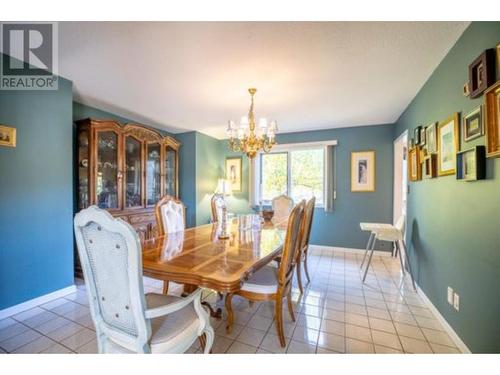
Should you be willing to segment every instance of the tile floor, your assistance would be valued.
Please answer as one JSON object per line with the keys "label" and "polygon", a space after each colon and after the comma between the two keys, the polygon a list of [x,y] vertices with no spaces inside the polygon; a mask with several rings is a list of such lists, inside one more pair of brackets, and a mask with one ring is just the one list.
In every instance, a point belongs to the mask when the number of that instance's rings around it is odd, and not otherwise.
{"label": "tile floor", "polygon": [[[362,283],[359,268],[363,253],[358,254],[314,247],[310,250],[309,263],[312,280],[301,297],[295,287],[293,295],[297,322],[292,322],[289,315],[285,314],[285,333],[288,345],[283,349],[279,344],[273,320],[273,303],[254,303],[251,307],[248,301],[236,297],[232,300],[235,311],[235,324],[232,332],[229,336],[225,330],[225,320],[212,320],[216,336],[213,348],[213,353],[319,353],[323,354],[346,353],[459,353],[457,347],[421,299],[412,289],[408,276],[401,286],[401,275],[399,261],[390,257],[374,256],[366,284]],[[96,353],[97,349],[94,327],[90,316],[85,286],[81,280],[77,280],[77,292],[0,321],[0,353]],[[161,293],[163,283],[145,277],[145,291]],[[215,293],[206,290],[204,299],[221,305]],[[172,285],[169,292],[177,294],[182,290],[180,285]],[[189,350],[190,354],[199,352],[199,345],[197,341]]]}

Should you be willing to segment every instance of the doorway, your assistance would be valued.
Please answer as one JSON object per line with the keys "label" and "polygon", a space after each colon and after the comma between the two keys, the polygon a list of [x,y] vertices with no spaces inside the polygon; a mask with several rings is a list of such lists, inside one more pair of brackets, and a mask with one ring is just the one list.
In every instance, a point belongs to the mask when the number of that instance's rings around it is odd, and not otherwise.
{"label": "doorway", "polygon": [[395,224],[402,215],[406,215],[407,207],[407,191],[408,187],[407,164],[407,153],[408,131],[404,131],[394,142],[394,176],[393,199],[393,224]]}

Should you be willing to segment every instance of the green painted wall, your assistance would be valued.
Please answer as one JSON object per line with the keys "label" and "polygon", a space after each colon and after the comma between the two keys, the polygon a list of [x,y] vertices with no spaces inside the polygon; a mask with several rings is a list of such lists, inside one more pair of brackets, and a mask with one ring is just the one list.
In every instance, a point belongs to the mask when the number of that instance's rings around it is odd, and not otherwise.
{"label": "green painted wall", "polygon": [[[500,301],[499,297],[500,279],[500,159],[487,159],[487,180],[467,183],[456,180],[454,175],[410,184],[410,193],[408,197],[408,224],[407,235],[410,254],[419,285],[460,337],[473,352],[500,352]],[[462,95],[462,86],[468,80],[467,66],[486,48],[494,48],[500,41],[500,22],[473,22],[437,68],[396,123],[394,139],[407,129],[411,132],[417,126],[445,119],[455,112],[466,113],[482,103],[483,97],[471,100]],[[455,311],[447,302],[447,289],[450,285],[460,296],[460,312]],[[484,137],[477,142],[461,143],[461,148],[466,149],[477,143],[484,144]]]}
{"label": "green painted wall", "polygon": [[181,142],[181,145],[179,153],[179,196],[185,205],[186,207],[186,226],[191,227],[196,225],[196,142],[196,131],[177,134],[174,137]]}

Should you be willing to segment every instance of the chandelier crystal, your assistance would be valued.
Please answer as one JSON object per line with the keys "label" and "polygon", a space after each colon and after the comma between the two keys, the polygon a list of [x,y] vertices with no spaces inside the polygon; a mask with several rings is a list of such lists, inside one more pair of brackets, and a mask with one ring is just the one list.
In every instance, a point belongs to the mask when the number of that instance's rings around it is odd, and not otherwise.
{"label": "chandelier crystal", "polygon": [[241,118],[239,125],[238,125],[233,121],[229,121],[228,124],[227,133],[229,137],[229,148],[234,152],[244,152],[251,159],[253,159],[259,151],[269,152],[275,143],[276,145],[275,137],[277,130],[277,125],[276,121],[270,121],[269,124],[265,118],[260,118],[257,127],[254,114],[254,96],[257,90],[256,88],[249,88],[248,91],[251,96],[251,103],[248,115]]}

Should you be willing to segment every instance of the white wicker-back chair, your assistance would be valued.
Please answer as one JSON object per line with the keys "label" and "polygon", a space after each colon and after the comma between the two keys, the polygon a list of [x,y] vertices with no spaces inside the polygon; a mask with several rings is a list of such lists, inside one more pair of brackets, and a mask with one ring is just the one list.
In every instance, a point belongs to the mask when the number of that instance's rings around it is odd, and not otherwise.
{"label": "white wicker-back chair", "polygon": [[204,346],[205,353],[209,352],[213,343],[214,333],[207,313],[201,305],[201,290],[198,289],[186,298],[156,294],[144,294],[142,271],[141,246],[137,234],[129,224],[120,219],[113,218],[107,211],[92,206],[79,212],[74,218],[74,226],[77,245],[89,298],[91,314],[96,330],[99,353],[127,352],[144,353],[184,353],[199,337]]}
{"label": "white wicker-back chair", "polygon": [[273,216],[272,221],[277,224],[285,220],[287,220],[294,206],[294,203],[292,198],[285,195],[281,195],[272,199],[272,208],[274,212]]}

